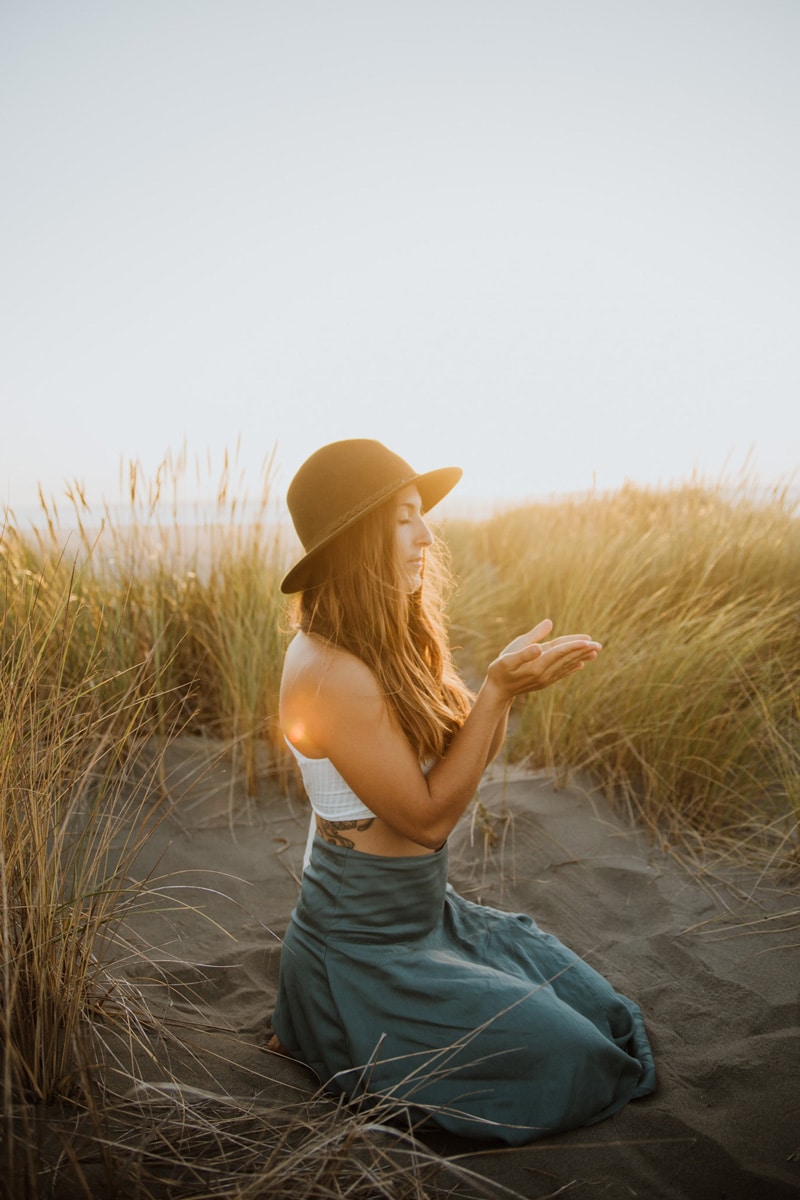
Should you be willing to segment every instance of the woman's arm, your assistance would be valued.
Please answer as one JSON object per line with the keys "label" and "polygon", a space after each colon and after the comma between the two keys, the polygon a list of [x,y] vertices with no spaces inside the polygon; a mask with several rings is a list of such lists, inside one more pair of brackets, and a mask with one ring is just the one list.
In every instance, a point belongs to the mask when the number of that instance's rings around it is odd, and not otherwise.
{"label": "woman's arm", "polygon": [[505,741],[511,704],[506,707],[506,713],[497,724],[489,749],[484,767],[485,769],[495,759],[500,752]]}
{"label": "woman's arm", "polygon": [[326,655],[323,670],[318,662],[292,676],[291,700],[283,717],[287,729],[301,725],[307,744],[331,760],[361,801],[394,831],[430,850],[443,844],[474,795],[487,763],[501,746],[513,698],[546,687],[578,670],[596,657],[602,647],[585,635],[561,637],[545,644],[538,641],[552,630],[552,624],[546,620],[508,645],[489,668],[469,715],[453,738],[446,754],[425,777],[408,741],[370,670],[356,657],[336,650],[320,651]]}

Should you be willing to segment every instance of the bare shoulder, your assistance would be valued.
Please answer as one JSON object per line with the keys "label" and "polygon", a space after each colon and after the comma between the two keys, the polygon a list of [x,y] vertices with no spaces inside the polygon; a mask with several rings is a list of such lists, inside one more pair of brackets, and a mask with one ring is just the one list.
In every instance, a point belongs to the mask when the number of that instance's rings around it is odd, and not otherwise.
{"label": "bare shoulder", "polygon": [[321,639],[298,632],[290,644],[285,655],[282,679],[282,692],[289,693],[296,689],[333,690],[357,686],[359,692],[374,694],[378,691],[377,681],[368,667],[356,656]]}
{"label": "bare shoulder", "polygon": [[341,715],[351,714],[354,706],[364,705],[384,707],[384,699],[375,676],[362,661],[350,653],[300,631],[294,638],[286,652],[281,683],[280,708],[281,726],[291,742],[303,753],[313,756],[327,755],[331,733]]}

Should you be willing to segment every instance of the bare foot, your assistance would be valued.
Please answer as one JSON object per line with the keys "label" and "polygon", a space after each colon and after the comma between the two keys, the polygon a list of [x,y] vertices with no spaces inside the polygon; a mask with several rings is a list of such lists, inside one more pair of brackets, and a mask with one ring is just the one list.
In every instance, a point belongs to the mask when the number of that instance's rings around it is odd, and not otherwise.
{"label": "bare foot", "polygon": [[267,1045],[268,1051],[286,1056],[288,1056],[288,1052],[274,1033],[270,1038]]}

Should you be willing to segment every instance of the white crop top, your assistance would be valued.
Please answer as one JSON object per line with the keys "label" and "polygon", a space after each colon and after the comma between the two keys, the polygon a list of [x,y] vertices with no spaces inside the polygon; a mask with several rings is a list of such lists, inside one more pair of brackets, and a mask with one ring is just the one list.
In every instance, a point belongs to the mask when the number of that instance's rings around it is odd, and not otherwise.
{"label": "white crop top", "polygon": [[[302,754],[286,737],[286,743],[298,763],[312,809],[303,861],[303,872],[308,866],[316,830],[316,814],[325,820],[344,821],[374,818],[375,814],[360,801],[328,758],[310,758]],[[436,760],[432,760],[422,765],[423,772],[427,775]]]}
{"label": "white crop top", "polygon": [[297,760],[312,808],[322,819],[332,821],[342,821],[373,818],[375,814],[362,803],[328,758],[310,758],[302,754],[289,740],[285,739],[289,748]]}

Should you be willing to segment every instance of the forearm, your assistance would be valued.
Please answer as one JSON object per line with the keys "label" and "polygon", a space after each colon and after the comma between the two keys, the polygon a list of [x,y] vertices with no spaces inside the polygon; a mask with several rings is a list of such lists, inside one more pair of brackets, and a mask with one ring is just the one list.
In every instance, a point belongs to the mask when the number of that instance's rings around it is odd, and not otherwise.
{"label": "forearm", "polygon": [[506,707],[505,713],[496,728],[490,746],[485,765],[486,767],[495,759],[502,749],[506,737],[510,708],[510,702]]}
{"label": "forearm", "polygon": [[472,709],[463,725],[454,736],[446,753],[428,775],[428,788],[431,801],[429,826],[425,831],[425,844],[439,845],[447,838],[474,795],[487,764],[497,754],[504,740],[511,700],[486,680],[479,692]]}
{"label": "forearm", "polygon": [[[444,754],[427,775],[421,772],[414,748],[403,732],[374,676],[365,665],[351,655],[338,656],[315,685],[299,718],[307,727],[310,713],[315,719],[308,739],[318,755],[328,757],[366,807],[395,832],[420,845],[434,850],[446,840],[474,795],[488,762],[500,749],[513,699],[539,690],[565,678],[595,658],[601,647],[585,635],[565,636],[544,645],[534,640],[550,631],[551,623],[547,620],[509,644],[488,667],[486,677],[469,715]],[[283,704],[282,719],[292,720]]]}

